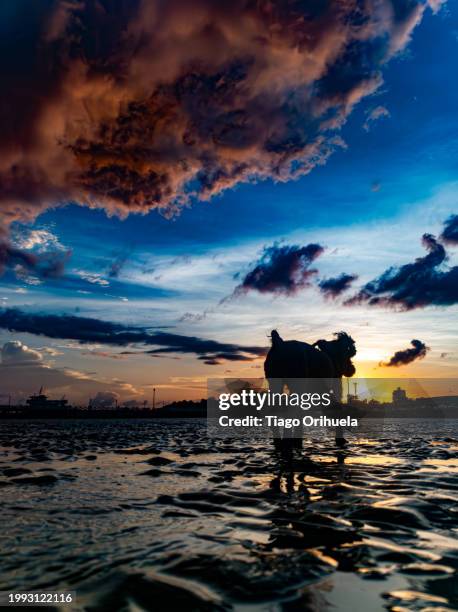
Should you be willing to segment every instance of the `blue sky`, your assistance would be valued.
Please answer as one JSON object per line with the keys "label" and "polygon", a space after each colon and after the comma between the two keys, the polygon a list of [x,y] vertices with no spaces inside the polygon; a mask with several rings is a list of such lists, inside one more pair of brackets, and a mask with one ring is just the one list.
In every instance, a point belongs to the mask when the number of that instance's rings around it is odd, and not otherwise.
{"label": "blue sky", "polygon": [[[250,184],[240,184],[207,201],[195,201],[170,220],[153,209],[146,216],[131,214],[124,219],[74,204],[46,210],[31,223],[14,226],[12,239],[35,252],[51,248],[71,252],[63,276],[41,280],[18,278],[11,270],[3,276],[1,298],[5,306],[17,306],[24,310],[66,314],[166,328],[178,333],[244,344],[267,344],[267,334],[277,326],[284,336],[312,341],[342,328],[350,330],[357,340],[359,374],[384,376],[377,363],[408,344],[417,335],[432,348],[426,359],[395,373],[400,375],[451,376],[458,364],[456,328],[457,306],[433,306],[402,313],[364,306],[352,308],[324,300],[313,286],[291,297],[250,294],[223,302],[267,245],[320,243],[327,249],[316,263],[320,278],[351,272],[359,276],[355,289],[392,266],[399,266],[425,254],[420,241],[424,232],[439,234],[446,219],[457,211],[458,107],[457,59],[458,9],[449,2],[435,15],[429,10],[413,33],[411,43],[384,68],[384,84],[357,105],[340,131],[346,148],[339,148],[325,163],[299,179],[276,183],[270,179]],[[95,383],[75,395],[80,398],[97,386],[113,388],[125,398],[149,397],[151,383],[163,389],[163,396],[199,395],[209,369],[190,355],[157,359],[141,354],[128,359],[115,358],[119,350],[46,339],[32,335],[1,331],[0,342],[19,341],[37,351],[47,348],[40,361],[55,369],[82,373]],[[259,373],[260,360],[242,366],[226,363],[210,368],[210,375]],[[369,113],[379,107],[386,109],[380,118],[368,122]],[[119,276],[111,278],[108,272],[114,261],[120,261]],[[456,250],[449,249],[449,265],[456,264]]]}

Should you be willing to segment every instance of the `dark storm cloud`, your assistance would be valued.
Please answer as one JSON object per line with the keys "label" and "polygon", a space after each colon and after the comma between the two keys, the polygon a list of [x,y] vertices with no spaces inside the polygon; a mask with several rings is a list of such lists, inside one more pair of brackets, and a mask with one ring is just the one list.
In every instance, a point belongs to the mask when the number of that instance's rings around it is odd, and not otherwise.
{"label": "dark storm cloud", "polygon": [[354,296],[345,302],[346,305],[367,304],[371,306],[388,306],[397,307],[403,310],[410,310],[431,305],[446,306],[458,303],[458,266],[442,269],[441,266],[446,262],[447,256],[444,246],[437,241],[435,237],[430,234],[424,234],[422,240],[424,246],[429,253],[425,256],[417,259],[412,263],[406,264],[398,268],[394,267],[387,270],[378,278],[368,283]]}
{"label": "dark storm cloud", "polygon": [[387,363],[382,363],[379,365],[386,367],[397,367],[408,364],[416,360],[424,358],[430,349],[424,343],[414,338],[411,342],[412,348],[396,351]]}
{"label": "dark storm cloud", "polygon": [[324,251],[323,247],[317,244],[309,244],[303,247],[295,245],[274,245],[265,248],[259,261],[255,263],[253,269],[248,272],[241,283],[236,288],[233,295],[238,295],[252,291],[257,291],[261,293],[292,295],[298,291],[310,285],[310,278],[318,272],[310,267],[311,263]]}
{"label": "dark storm cloud", "polygon": [[69,315],[38,314],[26,313],[17,309],[6,309],[0,312],[0,328],[15,332],[28,333],[50,338],[74,340],[82,344],[91,343],[97,343],[115,346],[127,346],[133,344],[141,344],[157,347],[147,352],[153,354],[171,353],[194,354],[208,359],[223,360],[251,360],[266,353],[264,347],[249,346],[242,346],[189,336],[159,331],[151,331],[151,328],[130,326],[96,319]]}
{"label": "dark storm cloud", "polygon": [[[271,178],[282,182],[310,171],[343,144],[336,132],[358,102],[381,86],[383,64],[407,45],[414,28],[421,20],[427,3],[423,0],[324,0],[316,2],[273,0],[192,1],[178,0],[41,0],[17,0],[0,4],[0,66],[2,99],[0,106],[2,137],[0,144],[0,223],[5,229],[15,220],[30,220],[46,208],[71,201],[122,215],[158,208],[171,215],[192,195],[204,199],[244,181]],[[438,0],[430,0],[431,7],[437,8]]]}
{"label": "dark storm cloud", "polygon": [[325,296],[329,298],[334,299],[340,295],[348,289],[354,281],[358,278],[357,275],[351,274],[343,273],[336,277],[322,280],[318,284],[320,290]]}
{"label": "dark storm cloud", "polygon": [[446,221],[444,225],[444,229],[440,237],[443,241],[449,244],[454,245],[458,245],[458,215],[451,215]]}

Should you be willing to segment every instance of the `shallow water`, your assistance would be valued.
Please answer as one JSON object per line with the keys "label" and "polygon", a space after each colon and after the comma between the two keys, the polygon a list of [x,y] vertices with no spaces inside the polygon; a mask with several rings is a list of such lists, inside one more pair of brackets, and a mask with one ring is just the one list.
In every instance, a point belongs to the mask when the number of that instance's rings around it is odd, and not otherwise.
{"label": "shallow water", "polygon": [[330,437],[306,441],[302,455],[291,464],[280,459],[266,440],[228,439],[208,440],[203,421],[133,421],[0,422],[0,475],[2,526],[2,554],[0,562],[0,590],[76,590],[78,610],[269,610],[352,610],[424,610],[437,612],[458,609],[458,434],[455,421],[443,421],[440,432],[429,430],[427,421],[411,426],[409,438],[399,432],[400,423],[385,424],[384,437],[376,440],[352,437],[346,450],[338,451]]}

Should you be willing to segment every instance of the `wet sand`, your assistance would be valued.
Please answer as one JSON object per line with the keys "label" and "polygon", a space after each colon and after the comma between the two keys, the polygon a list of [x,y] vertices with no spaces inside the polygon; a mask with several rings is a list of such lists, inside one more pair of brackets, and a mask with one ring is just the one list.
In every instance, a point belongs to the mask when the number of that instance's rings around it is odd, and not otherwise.
{"label": "wet sand", "polygon": [[281,459],[266,440],[207,439],[205,422],[193,420],[141,421],[2,422],[0,432],[0,476],[3,553],[0,562],[0,590],[76,590],[78,604],[71,609],[100,610],[261,610],[422,611],[439,612],[458,609],[458,438],[455,421],[441,423],[441,432],[412,428],[408,436],[398,434],[399,422],[385,427],[382,439],[351,438],[347,449],[337,450],[331,438],[306,440],[302,456],[290,463]]}

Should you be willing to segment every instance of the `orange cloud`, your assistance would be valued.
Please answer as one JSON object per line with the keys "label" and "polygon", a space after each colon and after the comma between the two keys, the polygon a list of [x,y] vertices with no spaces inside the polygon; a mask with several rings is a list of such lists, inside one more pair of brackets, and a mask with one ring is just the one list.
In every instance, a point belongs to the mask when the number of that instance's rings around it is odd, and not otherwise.
{"label": "orange cloud", "polygon": [[0,164],[0,222],[4,231],[14,220],[31,220],[47,208],[71,201],[90,207],[103,207],[110,215],[159,209],[170,216],[194,196],[205,200],[237,183],[268,178],[283,181],[302,175],[325,161],[342,142],[335,134],[357,102],[380,86],[382,65],[409,42],[412,31],[423,15],[426,4],[419,0],[384,0],[362,3],[356,0],[329,0],[317,3],[235,0],[229,2],[169,0],[165,2],[142,0],[128,2],[69,0],[41,3],[18,0],[8,8],[8,27],[3,38],[0,62],[2,81]]}

